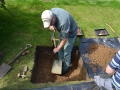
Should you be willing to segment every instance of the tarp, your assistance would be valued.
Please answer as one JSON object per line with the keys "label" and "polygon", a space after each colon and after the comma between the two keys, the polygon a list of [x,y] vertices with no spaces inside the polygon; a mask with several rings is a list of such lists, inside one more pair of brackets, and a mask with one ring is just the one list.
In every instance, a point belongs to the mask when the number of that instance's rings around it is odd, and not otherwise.
{"label": "tarp", "polygon": [[99,87],[94,83],[96,82],[83,82],[83,83],[71,85],[68,85],[56,86],[45,88],[39,88],[37,89],[38,88],[34,89],[28,89],[31,90],[99,90]]}
{"label": "tarp", "polygon": [[[93,72],[89,65],[87,65],[89,64],[85,62],[89,62],[92,60],[88,60],[90,59],[83,56],[88,52],[86,52],[88,47],[91,45],[89,44],[95,43],[93,42],[100,44],[105,45],[111,48],[120,49],[120,44],[117,38],[80,38],[80,56],[81,56],[84,63],[87,69],[89,77],[92,78],[94,78],[95,75],[101,74],[101,71],[103,69],[101,69],[97,67],[95,68],[97,69],[96,72],[93,73]],[[105,72],[102,71],[104,74]]]}

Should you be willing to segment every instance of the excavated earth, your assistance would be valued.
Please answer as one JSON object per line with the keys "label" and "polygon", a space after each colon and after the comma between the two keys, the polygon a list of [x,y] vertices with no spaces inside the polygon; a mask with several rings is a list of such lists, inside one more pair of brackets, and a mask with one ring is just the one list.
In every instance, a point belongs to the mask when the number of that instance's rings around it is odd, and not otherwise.
{"label": "excavated earth", "polygon": [[[89,78],[87,70],[84,64],[83,63],[82,58],[80,56],[80,51],[78,46],[74,46],[72,52],[71,59],[71,63],[69,71],[64,75],[62,76],[52,74],[51,71],[53,60],[57,60],[56,56],[53,52],[53,47],[49,46],[37,46],[36,49],[35,53],[35,57],[34,64],[31,76],[31,82],[34,83],[39,83],[56,82],[61,82],[70,81],[74,81],[89,80]],[[88,52],[85,56],[85,57],[90,59],[91,61],[92,62],[88,63],[91,68],[92,68],[93,72],[97,71],[96,70],[95,65],[103,67],[103,71],[104,71],[106,66],[110,61],[115,54],[118,50],[116,49],[114,49],[104,45],[95,43],[92,43],[88,48],[89,55]]]}
{"label": "excavated earth", "polygon": [[105,70],[105,69],[108,64],[112,59],[114,56],[118,51],[118,49],[108,47],[108,46],[96,43],[92,43],[87,49],[87,52],[89,53],[85,54],[86,59],[87,58],[90,58],[88,59],[92,61],[88,63],[87,61],[88,66],[89,65],[93,72],[94,74],[96,71],[96,65],[100,70],[101,68],[101,73],[106,71]]}

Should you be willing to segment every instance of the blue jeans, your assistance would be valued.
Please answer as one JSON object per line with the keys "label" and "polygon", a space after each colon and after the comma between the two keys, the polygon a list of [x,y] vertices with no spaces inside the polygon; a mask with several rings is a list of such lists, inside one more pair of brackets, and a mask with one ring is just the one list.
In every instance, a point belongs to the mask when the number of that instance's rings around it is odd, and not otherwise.
{"label": "blue jeans", "polygon": [[[68,40],[66,44],[65,44],[63,48],[62,47],[58,53],[58,56],[59,60],[62,60],[62,71],[64,72],[68,70],[71,62],[71,54],[74,44],[76,37],[76,36],[72,38],[68,38]],[[60,41],[59,44],[61,41],[60,39]]]}

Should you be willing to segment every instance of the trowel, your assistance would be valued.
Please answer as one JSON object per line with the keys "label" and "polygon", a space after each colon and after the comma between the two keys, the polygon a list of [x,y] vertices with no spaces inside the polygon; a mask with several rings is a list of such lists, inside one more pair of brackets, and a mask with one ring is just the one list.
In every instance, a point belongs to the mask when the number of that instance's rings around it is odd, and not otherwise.
{"label": "trowel", "polygon": [[[53,63],[51,71],[51,73],[55,74],[59,74],[59,76],[62,72],[62,60],[58,60],[60,59],[56,60],[54,60]],[[51,40],[53,44],[54,47],[56,47],[56,40],[54,36],[55,36],[55,32],[54,31],[51,39]],[[58,53],[56,53],[57,58],[58,58]]]}

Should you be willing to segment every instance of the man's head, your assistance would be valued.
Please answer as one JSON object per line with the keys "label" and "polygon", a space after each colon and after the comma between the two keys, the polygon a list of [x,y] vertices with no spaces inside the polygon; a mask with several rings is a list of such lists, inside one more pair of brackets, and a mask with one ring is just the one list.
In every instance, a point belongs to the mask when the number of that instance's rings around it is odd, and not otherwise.
{"label": "man's head", "polygon": [[50,25],[51,21],[53,17],[53,14],[50,10],[46,10],[42,12],[41,18],[43,22],[44,28],[48,28]]}

